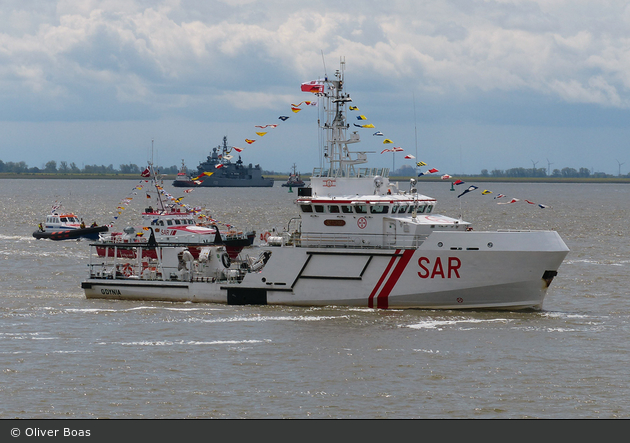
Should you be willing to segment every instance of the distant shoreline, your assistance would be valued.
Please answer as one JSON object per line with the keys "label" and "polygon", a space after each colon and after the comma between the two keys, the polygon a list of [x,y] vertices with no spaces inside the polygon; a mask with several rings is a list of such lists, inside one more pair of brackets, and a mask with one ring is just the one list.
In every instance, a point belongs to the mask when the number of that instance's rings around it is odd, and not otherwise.
{"label": "distant shoreline", "polygon": [[[498,177],[476,176],[456,176],[448,180],[443,180],[438,176],[424,176],[416,179],[418,183],[427,182],[451,182],[459,178],[464,181],[479,182],[492,182],[503,183],[507,182],[520,183],[604,183],[623,184],[630,183],[630,177],[582,178],[546,177]],[[63,179],[118,180],[144,180],[137,174],[87,174],[83,173],[73,174],[66,174],[58,173],[54,174],[38,173],[0,173],[0,179]],[[288,175],[270,175],[264,174],[265,177],[272,178],[276,181],[283,182],[289,179]],[[413,177],[390,177],[390,181],[407,182]],[[163,180],[168,181],[175,180],[176,175],[165,175]],[[310,176],[302,175],[303,180],[308,180]]]}

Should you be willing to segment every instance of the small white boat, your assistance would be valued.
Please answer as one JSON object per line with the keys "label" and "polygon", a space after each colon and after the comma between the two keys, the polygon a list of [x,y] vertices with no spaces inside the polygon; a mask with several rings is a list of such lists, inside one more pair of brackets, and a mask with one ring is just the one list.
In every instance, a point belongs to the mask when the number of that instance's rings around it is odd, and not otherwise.
{"label": "small white boat", "polygon": [[[82,284],[87,298],[111,298],[129,300],[153,300],[308,306],[334,305],[379,308],[468,309],[541,309],[548,288],[569,250],[557,232],[524,230],[474,231],[469,222],[435,213],[436,200],[418,192],[416,180],[412,179],[405,190],[389,181],[387,168],[358,167],[367,162],[367,152],[351,147],[361,140],[357,132],[348,133],[345,108],[352,100],[344,90],[343,63],[333,79],[324,81],[327,87],[323,94],[326,119],[322,126],[326,142],[322,150],[326,167],[314,169],[308,188],[298,188],[297,206],[299,217],[292,219],[285,232],[273,236],[263,235],[264,244],[245,248],[231,261],[223,245],[163,244],[152,247],[156,257],[147,259],[144,251],[151,248],[146,244],[121,246],[134,251],[126,261],[120,261],[116,252],[105,260],[94,259],[89,265],[89,276]],[[122,245],[110,243],[101,246],[116,250]]]}
{"label": "small white boat", "polygon": [[51,213],[46,216],[45,222],[38,225],[38,230],[32,233],[34,238],[39,239],[62,240],[86,238],[92,240],[98,239],[100,234],[108,231],[108,226],[98,226],[95,222],[88,226],[76,215],[71,212],[63,211],[61,204],[55,203],[52,208]]}

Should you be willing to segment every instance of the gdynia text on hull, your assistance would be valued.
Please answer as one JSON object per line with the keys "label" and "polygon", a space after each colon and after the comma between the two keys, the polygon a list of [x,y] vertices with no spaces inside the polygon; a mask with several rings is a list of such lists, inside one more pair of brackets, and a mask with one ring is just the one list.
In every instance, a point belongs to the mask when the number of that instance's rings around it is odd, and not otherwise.
{"label": "gdynia text on hull", "polygon": [[524,230],[474,231],[469,222],[436,213],[436,200],[419,192],[415,179],[402,186],[390,181],[388,168],[367,168],[367,152],[354,148],[360,140],[359,133],[350,131],[346,114],[351,98],[344,90],[344,62],[333,78],[321,80],[317,92],[323,103],[324,167],[313,170],[309,187],[298,188],[297,216],[291,219],[284,233],[263,234],[260,244],[244,247],[237,256],[230,256],[218,241],[211,245],[186,243],[129,244],[99,243],[100,248],[125,249],[127,253],[92,254],[88,277],[82,284],[87,298],[208,302],[234,304],[270,304],[304,306],[336,305],[375,308],[478,309],[541,309],[549,286],[569,250],[557,232]]}

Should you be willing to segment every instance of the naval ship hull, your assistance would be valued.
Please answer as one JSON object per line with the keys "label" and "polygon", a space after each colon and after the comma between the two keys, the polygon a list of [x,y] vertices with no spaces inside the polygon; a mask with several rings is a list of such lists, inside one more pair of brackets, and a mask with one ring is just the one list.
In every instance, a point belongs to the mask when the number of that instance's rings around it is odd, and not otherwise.
{"label": "naval ship hull", "polygon": [[175,187],[273,187],[274,183],[273,179],[264,178],[258,179],[232,178],[215,178],[211,176],[198,184],[190,180],[176,180],[171,184]]}

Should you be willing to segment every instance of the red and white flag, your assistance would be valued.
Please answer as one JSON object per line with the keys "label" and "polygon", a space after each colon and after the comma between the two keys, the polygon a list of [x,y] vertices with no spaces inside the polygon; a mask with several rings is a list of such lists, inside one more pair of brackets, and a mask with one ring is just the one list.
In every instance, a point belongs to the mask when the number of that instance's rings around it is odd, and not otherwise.
{"label": "red and white flag", "polygon": [[304,92],[319,93],[323,93],[324,91],[324,86],[323,82],[319,80],[315,80],[315,81],[306,82],[301,84],[301,91]]}

